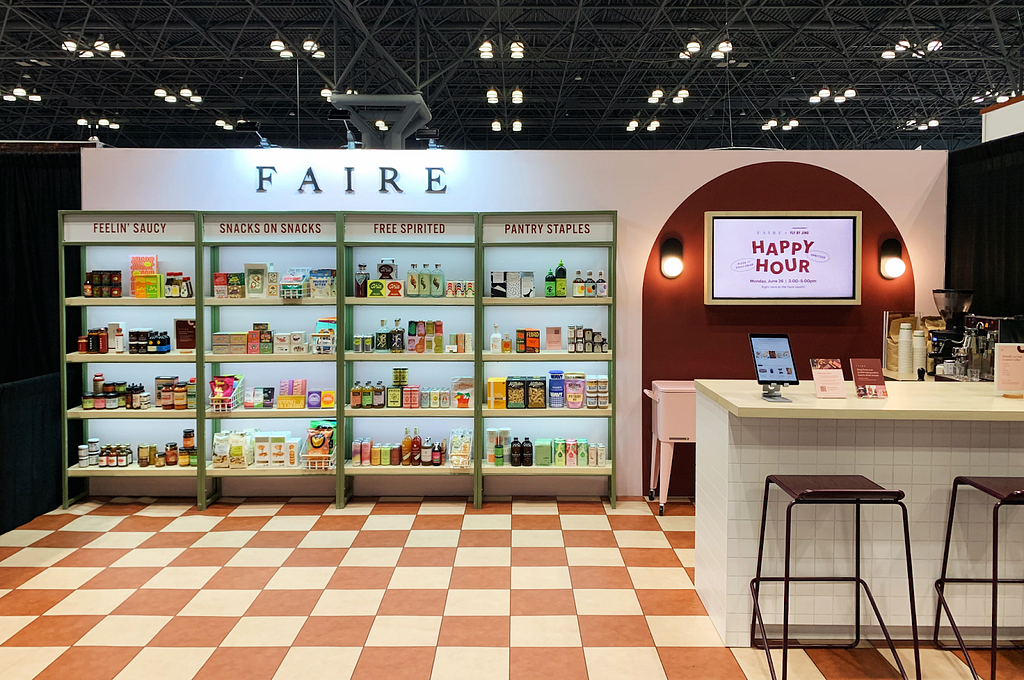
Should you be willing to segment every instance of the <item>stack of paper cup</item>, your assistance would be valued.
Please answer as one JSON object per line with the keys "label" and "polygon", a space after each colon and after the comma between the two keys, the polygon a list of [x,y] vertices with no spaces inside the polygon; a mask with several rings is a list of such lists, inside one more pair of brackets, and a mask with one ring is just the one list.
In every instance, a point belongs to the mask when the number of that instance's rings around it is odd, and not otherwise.
{"label": "stack of paper cup", "polygon": [[913,371],[916,375],[918,370],[926,367],[926,346],[924,330],[917,330],[913,332],[912,344],[913,346]]}
{"label": "stack of paper cup", "polygon": [[912,325],[909,323],[901,323],[898,342],[898,372],[901,374],[909,374],[913,373],[913,354]]}

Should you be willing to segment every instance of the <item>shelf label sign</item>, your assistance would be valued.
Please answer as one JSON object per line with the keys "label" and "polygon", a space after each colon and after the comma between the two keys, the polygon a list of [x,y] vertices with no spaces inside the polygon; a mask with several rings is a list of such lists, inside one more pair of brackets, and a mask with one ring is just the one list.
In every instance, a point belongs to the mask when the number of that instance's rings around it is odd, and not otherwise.
{"label": "shelf label sign", "polygon": [[96,243],[130,241],[141,243],[191,242],[194,240],[195,226],[193,214],[156,213],[151,214],[99,213],[77,213],[64,215],[63,220],[63,236],[65,242],[81,242]]}
{"label": "shelf label sign", "polygon": [[351,242],[425,243],[448,243],[471,244],[475,239],[475,220],[473,215],[401,214],[346,214],[345,219],[345,242]]}
{"label": "shelf label sign", "polygon": [[203,214],[203,238],[206,243],[256,242],[270,242],[296,244],[309,243],[335,243],[337,230],[335,214],[326,214]]}
{"label": "shelf label sign", "polygon": [[568,214],[548,215],[540,214],[536,215],[524,214],[522,215],[492,215],[484,217],[483,228],[483,243],[494,243],[578,242],[582,244],[593,242],[611,242],[614,238],[614,227],[613,218],[611,214],[577,215]]}

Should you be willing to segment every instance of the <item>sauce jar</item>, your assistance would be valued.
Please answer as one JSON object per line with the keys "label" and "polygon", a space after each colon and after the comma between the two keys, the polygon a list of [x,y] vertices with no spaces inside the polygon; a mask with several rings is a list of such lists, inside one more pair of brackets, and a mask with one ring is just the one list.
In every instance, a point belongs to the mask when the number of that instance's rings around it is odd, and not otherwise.
{"label": "sauce jar", "polygon": [[160,404],[162,409],[167,410],[174,410],[174,390],[173,385],[166,385],[160,389]]}
{"label": "sauce jar", "polygon": [[183,448],[191,448],[195,446],[194,429],[185,429],[183,432],[183,439],[182,444]]}
{"label": "sauce jar", "polygon": [[[169,442],[165,445],[164,458],[164,464],[167,466],[176,466],[178,463],[178,448],[176,442]],[[158,466],[160,466],[159,458],[158,460]]]}
{"label": "sauce jar", "polygon": [[91,393],[83,393],[82,398],[82,410],[90,410],[94,409],[95,405],[95,396]]}
{"label": "sauce jar", "polygon": [[88,335],[79,336],[77,342],[77,349],[78,353],[88,353]]}
{"label": "sauce jar", "polygon": [[164,452],[158,451],[156,455],[156,460],[155,467],[166,467],[166,457]]}
{"label": "sauce jar", "polygon": [[177,383],[173,389],[173,406],[175,410],[186,410],[187,406],[187,383]]}
{"label": "sauce jar", "polygon": [[93,386],[92,393],[99,393],[103,391],[104,380],[104,375],[101,373],[95,373],[92,378]]}
{"label": "sauce jar", "polygon": [[105,407],[107,410],[116,409],[118,408],[118,395],[114,392],[106,392],[105,395]]}

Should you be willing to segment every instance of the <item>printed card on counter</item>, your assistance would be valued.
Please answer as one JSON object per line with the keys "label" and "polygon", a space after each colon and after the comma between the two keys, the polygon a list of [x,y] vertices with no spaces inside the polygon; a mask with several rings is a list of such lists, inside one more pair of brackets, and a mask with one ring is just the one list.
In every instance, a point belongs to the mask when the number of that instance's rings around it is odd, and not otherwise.
{"label": "printed card on counter", "polygon": [[851,371],[858,398],[887,398],[887,390],[885,383],[880,359],[850,359]]}
{"label": "printed card on counter", "polygon": [[997,393],[1009,398],[1019,398],[1024,392],[1024,346],[1013,343],[996,343],[995,384]]}
{"label": "printed card on counter", "polygon": [[840,359],[833,359],[811,359],[810,361],[815,390],[815,397],[820,398],[846,398],[846,391]]}

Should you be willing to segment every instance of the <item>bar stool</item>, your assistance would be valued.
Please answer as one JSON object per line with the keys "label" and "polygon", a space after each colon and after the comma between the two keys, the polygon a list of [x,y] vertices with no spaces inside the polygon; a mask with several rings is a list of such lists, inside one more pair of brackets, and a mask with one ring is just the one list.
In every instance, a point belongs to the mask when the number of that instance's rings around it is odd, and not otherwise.
{"label": "bar stool", "polygon": [[[902,678],[909,680],[904,668],[870,590],[861,576],[861,528],[860,523],[861,505],[897,504],[902,512],[916,671],[916,680],[921,680],[921,670],[909,531],[908,511],[902,500],[906,494],[899,490],[888,490],[860,475],[771,475],[766,478],[756,573],[750,584],[753,601],[753,611],[751,625],[751,646],[757,646],[756,633],[759,628],[761,642],[766,652],[771,679],[776,680],[776,674],[771,654],[771,650],[758,602],[759,590],[761,582],[782,582],[784,586],[782,651],[782,680],[786,680],[789,648],[789,604],[790,582],[852,582],[858,586],[855,601],[855,639],[849,643],[819,643],[792,645],[801,649],[824,648],[853,649],[859,644],[861,627],[859,591],[862,587],[875,614]],[[798,505],[853,505],[855,509],[855,576],[809,577],[790,576],[793,508]],[[762,576],[762,568],[769,493],[772,483],[792,498],[786,509],[785,568],[783,577]]]}
{"label": "bar stool", "polygon": [[[946,613],[958,644],[974,677],[979,678],[967,649],[991,649],[991,678],[996,678],[997,656],[997,627],[998,587],[999,583],[1012,584],[1023,584],[1024,579],[999,579],[998,574],[998,546],[999,510],[1005,505],[1024,505],[1024,477],[971,477],[957,476],[953,482],[941,574],[935,583],[938,599],[933,639],[936,646],[945,650],[950,647],[939,641],[939,630],[942,611]],[[967,486],[983,492],[996,500],[993,510],[992,556],[993,562],[991,579],[973,578],[948,578],[947,573],[952,531],[958,490],[959,486]],[[944,588],[947,583],[966,584],[989,584],[992,588],[991,623],[991,643],[985,646],[966,646],[944,596]]]}

